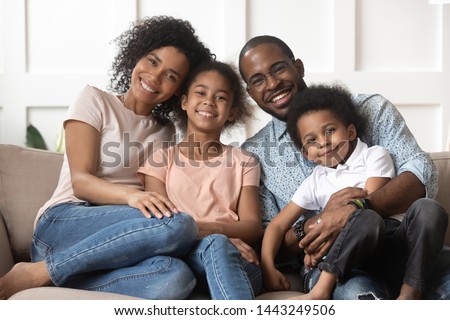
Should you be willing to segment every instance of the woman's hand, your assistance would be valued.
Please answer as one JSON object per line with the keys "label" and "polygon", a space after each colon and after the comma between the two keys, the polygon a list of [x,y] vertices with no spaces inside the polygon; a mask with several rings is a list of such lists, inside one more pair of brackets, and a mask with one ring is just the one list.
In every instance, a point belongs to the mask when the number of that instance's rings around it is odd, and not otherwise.
{"label": "woman's hand", "polygon": [[128,198],[128,205],[135,208],[139,209],[145,217],[150,218],[153,216],[149,213],[151,212],[155,217],[160,219],[165,216],[170,218],[174,214],[178,213],[178,211],[174,204],[165,196],[162,195],[157,192],[147,191],[140,191],[136,190],[136,192],[131,193]]}
{"label": "woman's hand", "polygon": [[259,260],[257,255],[253,248],[246,243],[240,239],[236,238],[230,238],[230,240],[236,247],[240,252],[242,257],[247,261],[254,264],[259,265]]}

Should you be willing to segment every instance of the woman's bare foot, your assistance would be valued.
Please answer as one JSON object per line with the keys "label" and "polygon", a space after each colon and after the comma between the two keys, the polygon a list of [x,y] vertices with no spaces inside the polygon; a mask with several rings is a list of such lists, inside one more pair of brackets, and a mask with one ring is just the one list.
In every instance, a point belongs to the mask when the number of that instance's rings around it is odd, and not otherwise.
{"label": "woman's bare foot", "polygon": [[23,290],[48,285],[52,283],[50,278],[44,261],[35,263],[23,262],[15,264],[13,267],[7,274],[0,278],[0,299],[7,299],[16,293]]}
{"label": "woman's bare foot", "polygon": [[401,288],[399,296],[398,295],[397,300],[420,300],[422,297],[422,291],[416,288],[414,288],[406,284],[403,284]]}

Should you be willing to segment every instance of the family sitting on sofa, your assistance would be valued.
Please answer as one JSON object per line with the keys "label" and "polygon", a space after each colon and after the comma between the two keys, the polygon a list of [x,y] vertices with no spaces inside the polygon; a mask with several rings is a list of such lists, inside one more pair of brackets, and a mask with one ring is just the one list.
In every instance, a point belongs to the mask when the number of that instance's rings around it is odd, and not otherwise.
{"label": "family sitting on sofa", "polygon": [[[361,299],[446,299],[450,296],[450,250],[443,245],[448,222],[447,211],[434,199],[438,191],[437,171],[429,154],[422,151],[394,106],[380,95],[343,95],[349,98],[345,105],[356,109],[358,118],[364,119],[365,128],[356,129],[356,118],[347,119],[337,112],[307,111],[321,126],[305,125],[299,118],[287,125],[295,109],[304,107],[306,93],[316,89],[305,84],[303,64],[280,38],[269,36],[254,37],[246,43],[239,56],[239,72],[249,95],[261,109],[274,117],[268,124],[239,148],[222,144],[219,137],[224,128],[245,121],[248,111],[245,89],[232,66],[215,60],[215,56],[198,38],[189,22],[164,16],[142,19],[117,38],[119,50],[114,62],[111,88],[114,94],[89,86],[85,87],[71,107],[64,123],[66,150],[57,189],[36,215],[30,262],[18,263],[0,279],[0,298],[7,299],[25,289],[47,286],[65,287],[116,293],[148,299],[186,299],[195,291],[205,291],[214,299],[252,299],[266,290],[289,290],[289,284],[276,267],[292,264],[302,276],[306,298]],[[292,198],[303,181],[316,171],[315,176],[328,175],[331,183],[346,169],[360,175],[361,184],[341,188],[328,194],[320,208],[309,207]],[[285,219],[273,244],[262,230],[275,228],[281,217]],[[381,159],[389,165],[371,166],[371,176],[362,167],[367,159]],[[174,145],[175,123],[185,134],[181,141]],[[341,97],[335,87],[324,87],[333,99]],[[109,142],[119,142],[114,155],[107,147]],[[300,214],[292,208],[291,200],[304,209]],[[264,237],[262,264],[258,252]],[[367,151],[357,137],[368,146]]]}

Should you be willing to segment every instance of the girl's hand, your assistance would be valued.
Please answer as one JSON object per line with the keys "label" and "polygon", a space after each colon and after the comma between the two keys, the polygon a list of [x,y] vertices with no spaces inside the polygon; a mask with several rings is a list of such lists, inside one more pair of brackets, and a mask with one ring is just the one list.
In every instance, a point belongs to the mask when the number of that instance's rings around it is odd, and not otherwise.
{"label": "girl's hand", "polygon": [[153,216],[149,213],[151,212],[156,218],[160,219],[164,217],[172,217],[172,214],[178,213],[178,211],[174,204],[166,197],[156,192],[146,191],[138,191],[131,194],[128,199],[128,205],[135,208],[139,209],[145,217],[150,218]]}
{"label": "girl's hand", "polygon": [[264,284],[265,288],[269,291],[286,291],[290,289],[290,285],[286,277],[285,277],[283,273],[276,269],[272,269],[265,272],[264,273]]}
{"label": "girl's hand", "polygon": [[240,252],[242,257],[247,261],[254,264],[259,265],[259,260],[257,255],[253,248],[246,243],[240,239],[236,238],[230,238],[230,240],[236,247]]}

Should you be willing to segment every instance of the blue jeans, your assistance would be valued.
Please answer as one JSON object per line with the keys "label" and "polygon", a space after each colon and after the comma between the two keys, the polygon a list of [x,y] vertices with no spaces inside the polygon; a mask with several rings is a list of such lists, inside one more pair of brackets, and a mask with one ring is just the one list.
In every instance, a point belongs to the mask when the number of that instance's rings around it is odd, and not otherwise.
{"label": "blue jeans", "polygon": [[190,268],[179,257],[185,255],[192,247],[198,237],[198,229],[194,220],[187,214],[178,214],[170,218],[145,218],[139,210],[125,205],[106,205],[98,206],[87,203],[63,203],[49,208],[39,220],[34,234],[32,248],[32,262],[45,260],[48,272],[54,285],[98,291],[117,293],[149,299],[183,299],[189,296],[196,284],[195,278]]}
{"label": "blue jeans", "polygon": [[198,286],[199,291],[208,288],[212,299],[217,300],[248,300],[253,299],[262,290],[262,274],[259,267],[244,260],[239,251],[230,241],[226,236],[219,234],[212,234],[198,240],[193,249],[185,258],[186,263],[190,266],[197,278]]}

